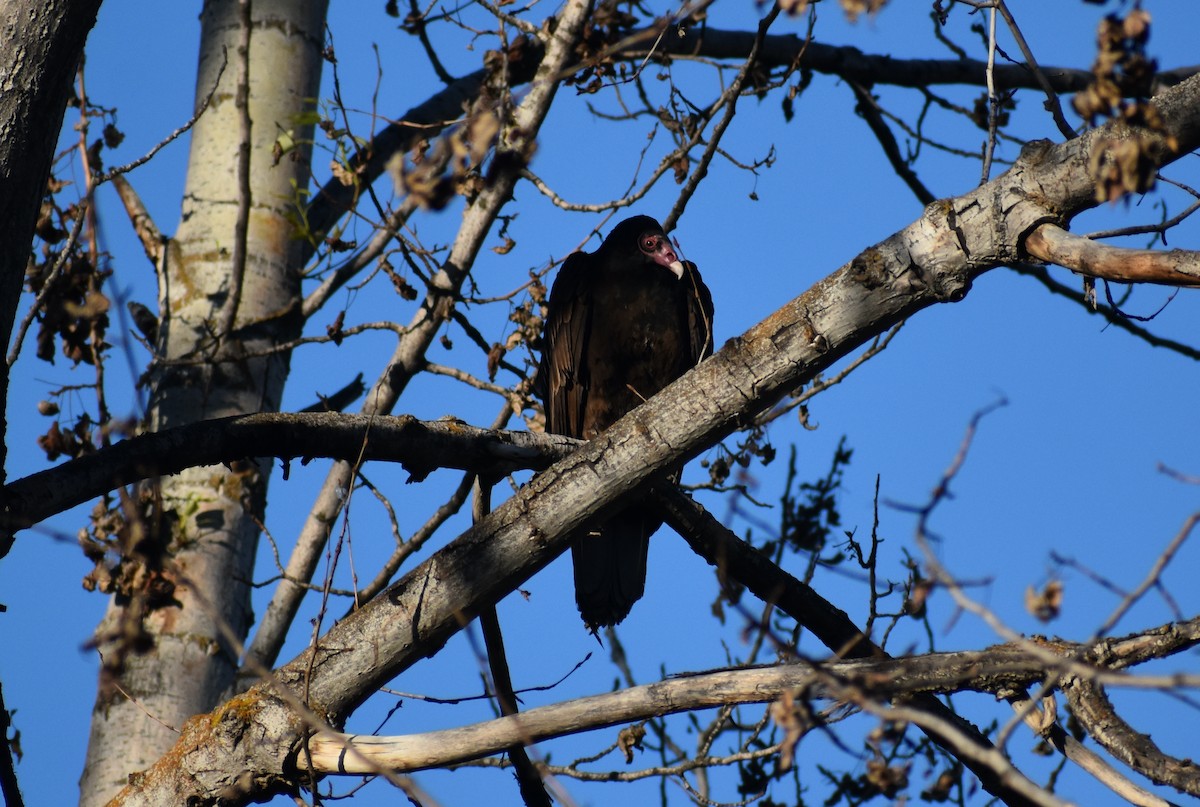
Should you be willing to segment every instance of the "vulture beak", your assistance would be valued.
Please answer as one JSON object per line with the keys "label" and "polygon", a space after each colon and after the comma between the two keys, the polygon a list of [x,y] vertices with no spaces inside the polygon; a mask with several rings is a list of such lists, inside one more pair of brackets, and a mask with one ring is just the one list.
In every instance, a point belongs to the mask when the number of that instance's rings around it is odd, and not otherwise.
{"label": "vulture beak", "polygon": [[682,279],[684,269],[683,265],[672,248],[668,239],[661,238],[657,247],[650,255],[655,262],[672,272],[678,279]]}

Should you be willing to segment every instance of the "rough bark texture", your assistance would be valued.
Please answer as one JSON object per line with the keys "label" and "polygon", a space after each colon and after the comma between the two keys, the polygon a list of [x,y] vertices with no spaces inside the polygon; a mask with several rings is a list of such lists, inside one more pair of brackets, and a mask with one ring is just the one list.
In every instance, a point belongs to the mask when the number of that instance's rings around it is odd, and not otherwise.
{"label": "rough bark texture", "polygon": [[[296,338],[299,332],[299,253],[287,215],[294,207],[293,186],[304,187],[308,173],[308,154],[275,162],[271,148],[280,130],[296,129],[296,142],[310,142],[312,127],[296,127],[295,116],[310,108],[319,88],[326,3],[319,0],[255,0],[249,58],[248,112],[252,127],[248,144],[240,135],[243,120],[237,94],[244,50],[237,0],[209,0],[201,14],[201,42],[196,91],[197,104],[217,87],[210,105],[193,130],[182,221],[158,271],[161,332],[153,380],[149,428],[154,430],[232,414],[277,410],[288,370],[288,354],[243,358]],[[104,804],[127,783],[128,774],[147,768],[179,738],[172,728],[228,697],[238,658],[218,629],[223,621],[239,637],[245,637],[251,618],[248,587],[266,492],[261,466],[251,460],[229,467],[196,467],[164,480],[149,528],[175,602],[150,610],[144,624],[153,646],[145,655],[128,655],[118,680],[125,695],[101,681],[81,786],[83,804]],[[120,646],[135,615],[114,600],[98,630],[101,651],[108,659],[124,651]],[[236,247],[239,200],[250,194],[244,253]],[[239,177],[238,158],[249,147],[249,174]],[[236,319],[227,333],[219,326],[236,310]],[[247,254],[242,271],[233,266],[236,254]]]}
{"label": "rough bark texture", "polygon": [[[68,98],[72,97],[71,83],[87,36],[94,24],[101,0],[10,0],[0,6],[0,345],[9,345],[30,252],[34,228]],[[8,397],[9,371],[7,363],[0,363],[0,424],[4,423]],[[0,481],[4,480],[7,441],[0,443]],[[5,542],[0,538],[0,557],[5,553]]]}
{"label": "rough bark texture", "polygon": [[[170,757],[172,790],[139,787],[127,793],[124,804],[160,804],[184,792],[206,799],[232,782],[228,777],[261,759],[259,749],[299,746],[301,735],[286,736],[300,722],[273,692],[305,693],[310,710],[337,725],[380,686],[422,658],[436,653],[472,612],[499,599],[562,552],[573,525],[602,513],[659,473],[696,454],[793,389],[901,319],[931,305],[962,299],[976,275],[1021,257],[1022,238],[1043,221],[1062,222],[1097,202],[1087,167],[1091,150],[1123,133],[1112,125],[1059,146],[1035,143],[1007,173],[967,195],[931,204],[919,220],[863,253],[750,330],[589,443],[543,473],[495,511],[326,634],[319,644],[276,672],[275,681],[261,684],[242,697],[253,705],[255,743],[239,745],[218,737],[187,737]],[[1165,163],[1196,147],[1200,138],[1200,78],[1192,78],[1159,99],[1166,123],[1179,142],[1179,151],[1161,156]],[[999,783],[1004,801],[1027,803],[1008,780]],[[213,745],[228,749],[217,777],[211,757]],[[253,769],[266,778],[289,770],[283,758],[277,768]]]}

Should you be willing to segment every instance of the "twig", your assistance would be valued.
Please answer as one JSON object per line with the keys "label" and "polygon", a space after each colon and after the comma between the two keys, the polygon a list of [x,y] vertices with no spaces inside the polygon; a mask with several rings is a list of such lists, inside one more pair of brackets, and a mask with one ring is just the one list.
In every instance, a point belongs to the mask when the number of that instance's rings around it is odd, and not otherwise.
{"label": "twig", "polygon": [[992,161],[997,140],[996,135],[998,126],[999,100],[996,93],[994,76],[996,44],[996,18],[997,10],[995,6],[990,9],[988,31],[988,53],[986,73],[986,81],[988,104],[987,131],[988,135],[985,143],[980,185],[989,181]]}
{"label": "twig", "polygon": [[224,53],[222,65],[218,68],[216,77],[212,88],[200,103],[191,118],[181,126],[177,128],[143,155],[128,163],[111,169],[95,180],[95,185],[98,186],[113,179],[118,176],[129,172],[147,162],[157,154],[164,147],[177,139],[190,130],[207,109],[219,86],[222,75],[228,64],[227,53]]}
{"label": "twig", "polygon": [[1138,601],[1149,589],[1158,583],[1164,570],[1186,541],[1200,520],[1200,512],[1188,518],[1181,529],[1163,551],[1159,554],[1151,568],[1140,584],[1127,594],[1106,621],[1096,630],[1095,638],[1106,636],[1120,620]]}
{"label": "twig", "polygon": [[714,127],[706,148],[694,169],[690,173],[671,210],[662,222],[664,232],[669,233],[674,229],[679,219],[703,178],[707,175],[709,166],[724,134],[735,116],[737,102],[743,87],[755,66],[768,30],[781,11],[781,6],[776,3],[758,25],[756,37],[750,51],[736,77],[725,91],[717,106],[725,106],[725,113]]}
{"label": "twig", "polygon": [[1047,108],[1051,113],[1055,123],[1065,138],[1070,139],[1075,137],[1077,133],[1073,127],[1066,121],[1058,95],[1039,65],[1014,18],[1003,0],[995,0],[995,7],[1003,15],[1008,26],[1026,61],[1028,67],[1046,96],[1047,100]]}

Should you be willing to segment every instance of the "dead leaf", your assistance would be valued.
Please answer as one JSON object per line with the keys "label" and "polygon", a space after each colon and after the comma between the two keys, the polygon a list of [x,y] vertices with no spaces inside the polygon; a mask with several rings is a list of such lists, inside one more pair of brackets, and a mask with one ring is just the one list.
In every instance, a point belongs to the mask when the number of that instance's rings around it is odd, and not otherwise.
{"label": "dead leaf", "polygon": [[1040,621],[1047,622],[1059,616],[1062,604],[1064,587],[1061,581],[1053,580],[1048,582],[1042,592],[1038,593],[1031,586],[1026,589],[1025,602],[1027,610]]}
{"label": "dead leaf", "polygon": [[642,741],[646,733],[644,726],[638,725],[624,727],[618,734],[617,745],[624,755],[627,764],[633,763],[633,750],[642,750]]}

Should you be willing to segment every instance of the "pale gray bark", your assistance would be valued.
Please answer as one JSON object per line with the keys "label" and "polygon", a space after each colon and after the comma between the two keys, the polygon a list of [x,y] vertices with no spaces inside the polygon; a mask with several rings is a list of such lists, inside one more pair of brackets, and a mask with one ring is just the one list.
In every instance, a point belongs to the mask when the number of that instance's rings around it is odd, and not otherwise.
{"label": "pale gray bark", "polygon": [[[160,344],[154,369],[149,427],[154,430],[232,414],[277,410],[288,371],[288,353],[242,358],[295,339],[299,332],[299,256],[287,214],[294,207],[293,188],[306,185],[308,154],[274,163],[271,149],[280,129],[296,129],[297,143],[310,141],[312,127],[295,127],[296,115],[310,109],[319,89],[326,4],[323,0],[254,0],[249,55],[249,143],[242,137],[244,117],[237,101],[244,47],[237,0],[209,0],[201,13],[201,42],[196,91],[197,105],[217,87],[207,110],[193,129],[182,220],[159,271]],[[212,708],[231,688],[238,658],[218,629],[222,622],[244,638],[251,618],[248,587],[266,492],[265,467],[251,461],[235,467],[195,467],[163,480],[155,541],[169,559],[165,573],[178,603],[152,609],[144,621],[154,645],[145,655],[127,654],[118,682],[123,693],[101,681],[81,787],[82,804],[104,804],[127,783],[129,774],[149,766],[177,741],[177,730],[187,718]],[[131,610],[113,600],[98,630],[101,653],[108,658],[121,654]],[[249,202],[244,249],[237,242],[239,202]],[[238,159],[249,148],[249,174],[239,176]],[[233,266],[236,255],[246,255],[243,268]],[[232,330],[221,329],[236,312]]]}
{"label": "pale gray bark", "polygon": [[[907,699],[920,694],[945,694],[968,691],[993,693],[1040,684],[1045,680],[1048,651],[1031,643],[1011,643],[977,651],[934,653],[905,658],[839,660],[820,663],[793,662],[781,665],[688,674],[654,683],[527,710],[521,713],[457,728],[400,736],[366,736],[324,732],[312,738],[312,763],[319,772],[334,774],[374,773],[383,770],[407,772],[450,765],[494,754],[517,742],[527,743],[676,713],[731,704],[768,703],[788,692],[803,692],[807,700],[834,700],[856,703],[868,692],[872,700]],[[1180,653],[1200,642],[1200,619],[1185,623],[1156,627],[1129,637],[1105,640],[1105,666],[1124,668],[1154,658]],[[1064,660],[1095,656],[1095,648],[1065,643],[1054,647],[1049,654]],[[1142,650],[1149,637],[1167,637],[1156,644],[1156,656],[1147,656]],[[1187,784],[1194,788],[1199,778],[1193,769]]]}
{"label": "pale gray bark", "polygon": [[[0,344],[8,346],[31,253],[30,246],[60,127],[86,37],[93,26],[101,0],[10,0],[0,5]],[[5,361],[0,364],[0,422],[4,422],[8,397],[9,367]],[[0,483],[4,480],[7,441],[0,441]],[[0,557],[7,553],[8,541],[0,535]]]}

